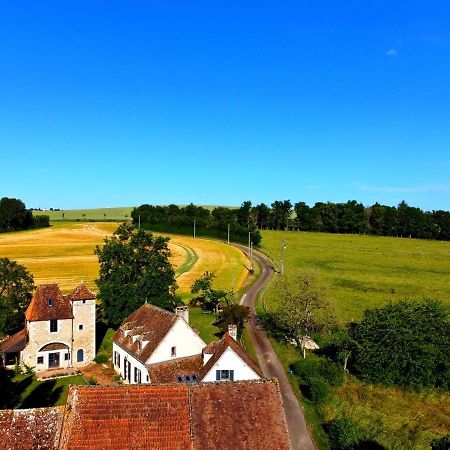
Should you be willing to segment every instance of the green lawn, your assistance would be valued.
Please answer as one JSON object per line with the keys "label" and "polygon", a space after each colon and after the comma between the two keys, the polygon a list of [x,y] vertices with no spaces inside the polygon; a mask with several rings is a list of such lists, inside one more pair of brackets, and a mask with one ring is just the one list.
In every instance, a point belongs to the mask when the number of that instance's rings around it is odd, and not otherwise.
{"label": "green lawn", "polygon": [[[408,298],[434,297],[450,307],[450,242],[443,242],[381,237],[298,232],[263,231],[262,251],[273,257],[274,261],[279,261],[281,253],[281,241],[286,240],[285,273],[292,278],[304,268],[316,269],[324,288],[324,293],[334,308],[340,323],[361,319],[364,309],[373,306],[382,305],[391,300],[395,301]],[[366,439],[376,442],[386,448],[420,450],[429,449],[431,438],[443,436],[450,428],[450,394],[433,389],[417,392],[394,387],[379,386],[361,382],[350,375],[342,387],[334,388],[331,400],[320,407],[315,406],[302,397],[295,376],[289,376],[294,391],[304,407],[309,427],[320,450],[329,448],[320,423],[329,421],[340,415],[345,414],[358,424]],[[270,339],[283,366],[286,371],[291,363],[302,357],[297,349]],[[272,310],[276,308],[278,299],[274,284],[270,283],[263,300],[267,309]],[[260,303],[257,309],[259,314],[264,313]]]}
{"label": "green lawn", "polygon": [[207,344],[213,341],[217,341],[219,338],[215,334],[219,332],[219,328],[215,327],[213,323],[216,319],[216,315],[212,313],[206,314],[199,308],[193,308],[191,307],[189,311],[189,321],[191,326],[199,332],[200,336]]}
{"label": "green lawn", "polygon": [[0,398],[0,409],[18,409],[54,406],[60,406],[66,403],[68,385],[82,385],[87,384],[82,375],[47,380],[43,381],[38,381],[34,375],[20,374],[16,375],[11,371],[6,371],[2,370],[0,373],[0,383],[2,392]]}

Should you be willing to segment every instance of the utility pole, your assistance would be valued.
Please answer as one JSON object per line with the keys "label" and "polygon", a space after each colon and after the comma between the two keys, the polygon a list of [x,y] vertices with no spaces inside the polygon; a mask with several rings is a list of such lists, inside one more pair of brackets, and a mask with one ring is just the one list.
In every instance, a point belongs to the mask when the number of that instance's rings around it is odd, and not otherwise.
{"label": "utility pole", "polygon": [[280,270],[281,274],[284,274],[284,257],[286,246],[286,244],[284,240],[283,239],[281,246],[281,253]]}
{"label": "utility pole", "polygon": [[250,254],[251,239],[251,232],[249,232],[248,239],[248,250]]}
{"label": "utility pole", "polygon": [[227,243],[230,244],[230,224],[228,224],[227,229]]}
{"label": "utility pole", "polygon": [[194,218],[193,227],[193,237],[195,240],[196,236],[196,221]]}
{"label": "utility pole", "polygon": [[253,242],[251,242],[250,245],[250,270],[254,271],[253,270]]}
{"label": "utility pole", "polygon": [[140,223],[141,222],[140,215],[138,217],[138,228],[139,230],[141,226]]}

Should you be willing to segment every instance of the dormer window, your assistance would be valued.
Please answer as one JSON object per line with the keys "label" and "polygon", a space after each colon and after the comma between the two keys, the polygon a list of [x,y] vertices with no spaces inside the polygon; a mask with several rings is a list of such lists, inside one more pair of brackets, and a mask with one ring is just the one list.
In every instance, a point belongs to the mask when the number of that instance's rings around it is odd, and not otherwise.
{"label": "dormer window", "polygon": [[176,347],[174,346],[175,347],[171,347],[171,357],[176,357]]}
{"label": "dormer window", "polygon": [[48,300],[48,306],[53,306],[53,301],[50,297]]}

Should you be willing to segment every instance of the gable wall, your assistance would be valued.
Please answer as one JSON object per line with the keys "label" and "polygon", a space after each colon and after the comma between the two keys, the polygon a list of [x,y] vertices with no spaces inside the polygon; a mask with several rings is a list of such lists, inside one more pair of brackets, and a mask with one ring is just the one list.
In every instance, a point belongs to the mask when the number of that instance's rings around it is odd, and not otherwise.
{"label": "gable wall", "polygon": [[216,370],[234,370],[234,381],[249,380],[258,380],[261,378],[234,352],[231,348],[227,348],[220,358],[202,380],[204,382],[216,382]]}
{"label": "gable wall", "polygon": [[[148,364],[156,363],[165,361],[169,361],[173,359],[201,354],[203,349],[206,345],[204,342],[184,320],[179,317],[172,327],[149,358],[146,362]],[[176,347],[176,356],[172,358],[171,353],[171,347]]]}

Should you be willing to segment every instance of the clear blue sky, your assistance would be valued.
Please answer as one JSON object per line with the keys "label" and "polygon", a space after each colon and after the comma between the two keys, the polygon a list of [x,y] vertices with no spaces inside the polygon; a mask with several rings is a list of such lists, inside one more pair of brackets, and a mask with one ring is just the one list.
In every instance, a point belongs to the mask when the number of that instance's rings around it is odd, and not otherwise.
{"label": "clear blue sky", "polygon": [[450,209],[450,5],[448,1],[318,1],[131,1],[16,1],[0,2],[0,196],[20,197],[28,206],[70,208],[137,205],[143,203],[186,203],[236,205],[249,198],[255,203],[286,199],[305,202],[359,200],[367,205],[377,201],[393,205],[402,200],[425,209]]}

